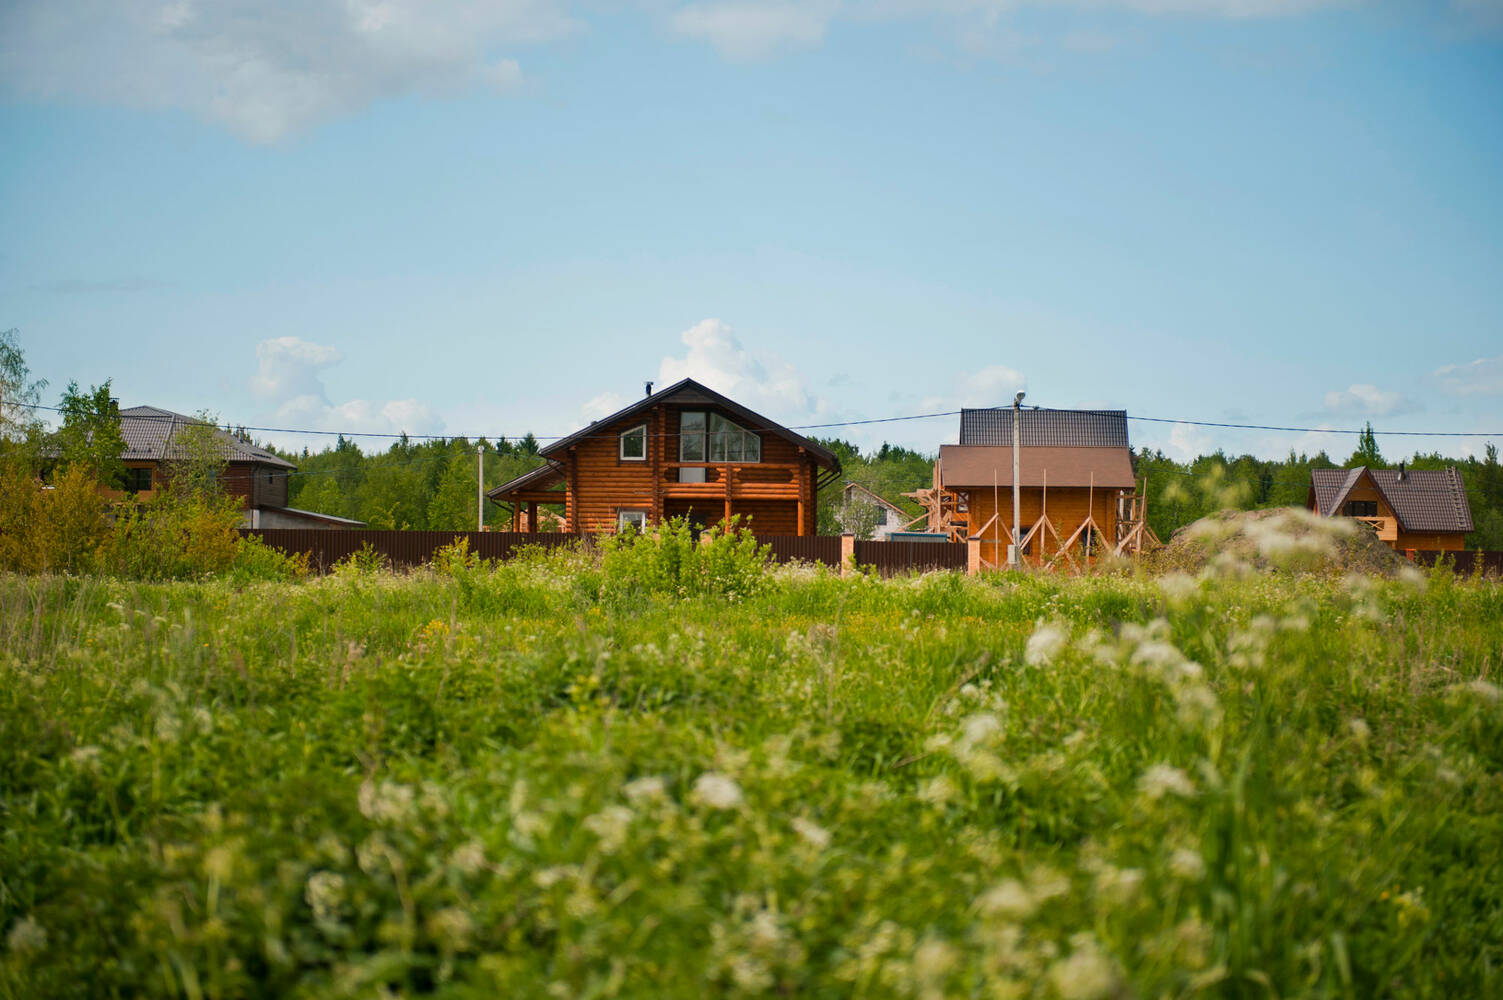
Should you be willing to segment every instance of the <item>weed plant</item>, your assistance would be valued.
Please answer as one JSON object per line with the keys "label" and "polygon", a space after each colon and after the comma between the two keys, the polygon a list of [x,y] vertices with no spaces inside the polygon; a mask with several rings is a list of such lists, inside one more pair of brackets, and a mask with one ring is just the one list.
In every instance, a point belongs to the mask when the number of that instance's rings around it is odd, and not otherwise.
{"label": "weed plant", "polygon": [[1497,996],[1503,988],[1503,590],[1494,582],[1412,574],[1397,580],[1236,573],[1074,579],[938,574],[885,580],[798,566],[766,570],[727,535],[711,553],[672,537],[589,552],[536,553],[497,566],[451,551],[433,569],[399,576],[369,564],[298,582],[132,582],[92,577],[0,576],[0,997],[378,997],[1259,997]]}

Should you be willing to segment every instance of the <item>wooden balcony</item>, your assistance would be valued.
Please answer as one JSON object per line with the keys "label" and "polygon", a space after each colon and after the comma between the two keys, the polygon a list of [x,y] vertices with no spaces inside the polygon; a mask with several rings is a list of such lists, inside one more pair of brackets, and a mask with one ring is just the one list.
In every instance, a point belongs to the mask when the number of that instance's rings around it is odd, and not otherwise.
{"label": "wooden balcony", "polygon": [[[789,464],[749,463],[743,464],[721,463],[669,463],[662,466],[662,497],[667,498],[799,499],[798,465]],[[680,469],[704,469],[706,482],[680,482],[678,474]]]}
{"label": "wooden balcony", "polygon": [[1393,543],[1397,542],[1398,533],[1396,519],[1391,517],[1383,517],[1357,517],[1353,519],[1374,529],[1379,539],[1386,542]]}

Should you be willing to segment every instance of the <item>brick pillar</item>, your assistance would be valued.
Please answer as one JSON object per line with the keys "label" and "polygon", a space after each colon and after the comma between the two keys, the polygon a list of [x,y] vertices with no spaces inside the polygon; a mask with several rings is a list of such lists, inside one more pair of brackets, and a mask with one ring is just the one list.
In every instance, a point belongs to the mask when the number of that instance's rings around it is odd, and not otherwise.
{"label": "brick pillar", "polygon": [[967,550],[967,569],[968,575],[977,575],[981,570],[982,566],[981,547],[982,543],[980,537],[973,537],[966,540]]}
{"label": "brick pillar", "polygon": [[855,536],[851,533],[841,534],[841,554],[840,571],[842,576],[849,575],[854,565],[855,555]]}

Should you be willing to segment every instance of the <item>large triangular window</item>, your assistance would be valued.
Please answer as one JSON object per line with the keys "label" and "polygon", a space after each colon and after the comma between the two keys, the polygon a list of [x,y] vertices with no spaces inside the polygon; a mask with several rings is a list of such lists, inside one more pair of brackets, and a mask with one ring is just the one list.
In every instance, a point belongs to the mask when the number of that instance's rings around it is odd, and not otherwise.
{"label": "large triangular window", "polygon": [[684,462],[734,463],[759,463],[761,459],[761,443],[759,434],[748,431],[716,413],[703,411],[682,411],[680,422],[679,461]]}

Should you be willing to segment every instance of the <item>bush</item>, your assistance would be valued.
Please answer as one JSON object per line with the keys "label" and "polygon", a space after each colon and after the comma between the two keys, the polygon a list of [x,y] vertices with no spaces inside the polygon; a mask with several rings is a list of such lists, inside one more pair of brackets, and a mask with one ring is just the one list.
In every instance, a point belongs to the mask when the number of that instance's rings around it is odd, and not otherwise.
{"label": "bush", "polygon": [[342,576],[357,576],[370,575],[381,572],[390,568],[390,560],[386,555],[378,550],[367,541],[362,543],[361,549],[336,563],[333,568],[334,574]]}
{"label": "bush", "polygon": [[117,506],[115,523],[101,551],[101,568],[112,575],[141,580],[196,579],[224,571],[234,563],[241,547],[238,529],[243,516],[236,499],[209,493],[175,491],[168,487],[143,504],[131,500]]}
{"label": "bush", "polygon": [[95,567],[98,551],[110,530],[104,515],[105,507],[92,479],[82,467],[70,466],[58,474],[50,487],[43,487],[23,465],[9,464],[0,475],[0,568],[21,572],[85,572]]}
{"label": "bush", "polygon": [[697,540],[686,518],[672,518],[651,531],[640,533],[633,531],[606,538],[601,542],[603,583],[605,596],[626,597],[647,593],[683,597],[713,595],[733,600],[751,595],[766,584],[770,546],[759,546],[750,530],[740,526],[740,517],[702,532]]}
{"label": "bush", "polygon": [[228,574],[231,581],[237,584],[264,581],[290,581],[306,577],[310,571],[308,553],[302,552],[290,555],[278,549],[266,545],[260,536],[252,535],[238,539],[238,548]]}

